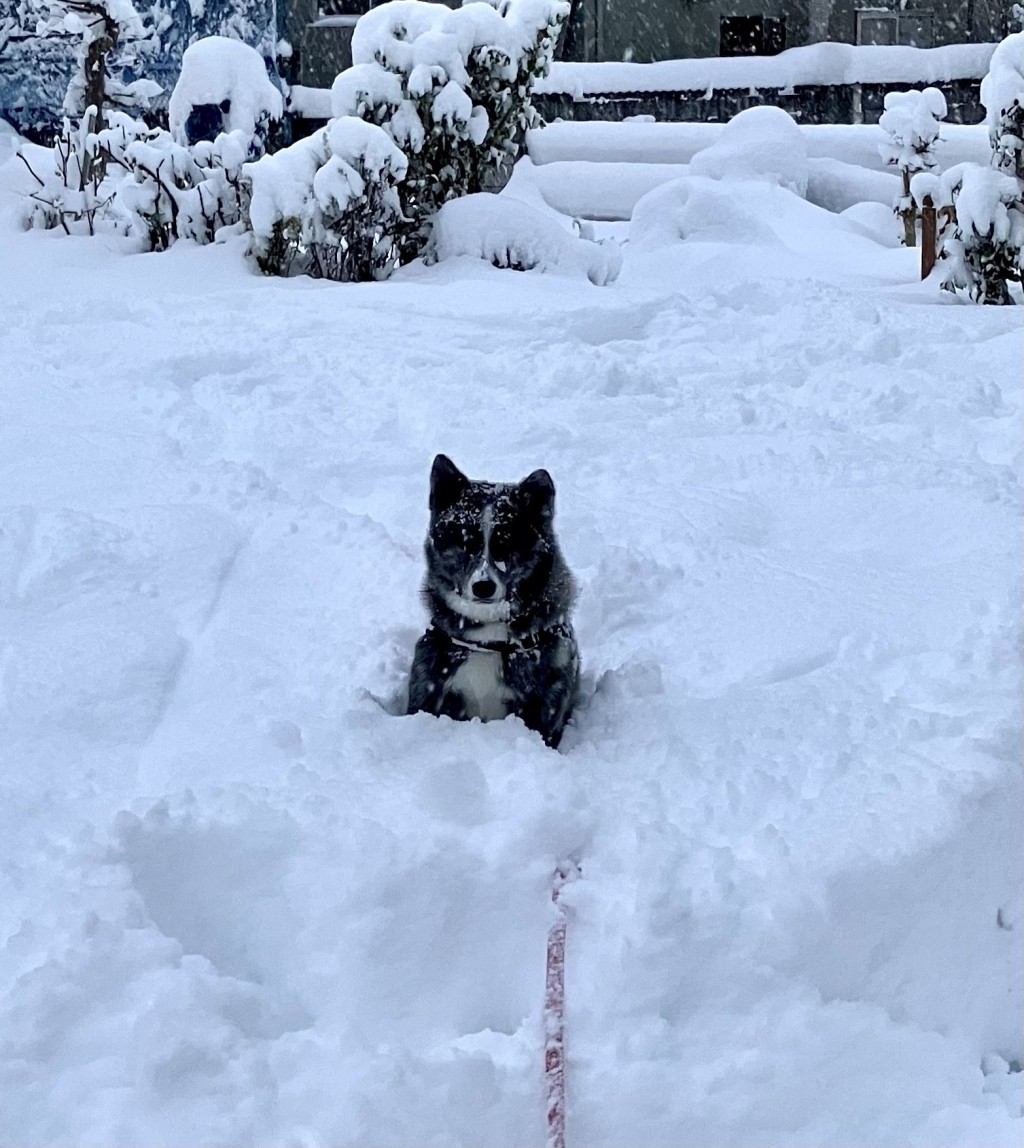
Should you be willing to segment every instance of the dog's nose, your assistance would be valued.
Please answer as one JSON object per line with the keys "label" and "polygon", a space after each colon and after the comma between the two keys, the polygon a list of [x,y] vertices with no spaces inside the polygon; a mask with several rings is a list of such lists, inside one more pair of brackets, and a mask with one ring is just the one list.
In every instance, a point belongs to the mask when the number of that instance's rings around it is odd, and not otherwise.
{"label": "dog's nose", "polygon": [[496,591],[497,587],[495,582],[489,579],[482,579],[473,583],[471,588],[475,598],[483,600],[488,600],[492,598]]}

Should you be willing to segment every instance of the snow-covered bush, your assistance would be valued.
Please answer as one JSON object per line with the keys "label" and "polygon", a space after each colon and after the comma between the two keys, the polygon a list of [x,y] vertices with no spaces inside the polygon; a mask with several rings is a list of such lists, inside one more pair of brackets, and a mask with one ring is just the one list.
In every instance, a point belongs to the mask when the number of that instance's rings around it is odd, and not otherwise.
{"label": "snow-covered bush", "polygon": [[1016,33],[1001,41],[993,54],[989,72],[980,86],[992,150],[990,167],[967,163],[953,167],[939,178],[925,172],[914,176],[911,183],[912,196],[920,206],[928,196],[938,211],[937,255],[946,262],[941,286],[948,290],[964,290],[975,303],[1004,304],[1013,302],[1008,283],[1024,281],[1024,33]]}
{"label": "snow-covered bush", "polygon": [[900,173],[903,183],[902,193],[894,205],[894,211],[903,221],[905,246],[916,246],[916,228],[917,214],[910,188],[912,177],[920,172],[932,172],[938,167],[934,149],[940,133],[940,122],[947,114],[946,102],[942,92],[932,86],[921,91],[888,92],[884,100],[884,110],[879,123],[889,138],[878,147],[881,158]]}
{"label": "snow-covered bush", "polygon": [[938,211],[937,254],[945,261],[942,285],[945,290],[965,290],[972,301],[990,304],[1005,304],[1013,302],[1006,283],[1020,279],[1024,266],[1024,198],[1019,180],[994,168],[965,162],[951,168],[940,177],[919,174],[912,182],[912,194],[920,205],[928,195]]}
{"label": "snow-covered bush", "polygon": [[613,282],[621,268],[621,249],[613,242],[599,243],[573,235],[547,214],[504,195],[478,193],[450,201],[439,208],[433,226],[428,257],[440,261],[461,256],[481,259],[497,267],[584,276],[597,286]]}
{"label": "snow-covered bush", "polygon": [[150,129],[132,117],[114,115],[111,125],[99,135],[99,144],[105,151],[110,165],[117,165],[125,174],[111,198],[109,214],[121,231],[143,240],[150,250],[165,250],[177,239],[191,239],[202,244],[212,242],[224,228],[241,226],[248,204],[248,187],[241,172],[249,151],[251,136],[240,130],[220,134],[213,142],[202,141],[190,147],[181,144],[165,129]]}
{"label": "snow-covered bush", "polygon": [[981,84],[981,98],[986,110],[986,123],[993,152],[993,164],[997,169],[1020,179],[1024,179],[1024,31],[1006,37],[996,48],[991,60],[989,71]]}
{"label": "snow-covered bush", "polygon": [[307,274],[339,281],[385,279],[398,262],[397,233],[403,218],[398,187],[407,170],[406,158],[383,129],[352,116],[331,120],[325,128],[287,148],[244,166],[253,190],[249,213],[253,236],[253,253],[260,268],[269,275]]}
{"label": "snow-covered bush", "polygon": [[789,189],[801,197],[805,196],[808,182],[807,148],[803,134],[791,116],[780,108],[766,105],[747,108],[729,121],[716,141],[710,146],[696,153],[689,164],[692,174],[719,180],[728,179],[744,179],[767,180]]}
{"label": "snow-covered bush", "polygon": [[95,232],[97,217],[110,197],[102,189],[106,168],[106,153],[97,141],[111,115],[133,105],[148,106],[149,100],[161,91],[160,85],[141,78],[127,85],[108,73],[107,61],[123,33],[137,38],[144,35],[142,22],[130,0],[50,0],[47,17],[42,23],[43,30],[80,33],[75,67],[65,95],[63,125],[54,145],[52,170],[40,174],[31,167],[24,152],[20,156],[39,185],[29,195],[22,217],[27,226]]}
{"label": "snow-covered bush", "polygon": [[283,113],[283,101],[281,93],[268,78],[263,59],[257,51],[241,41],[219,36],[211,36],[191,44],[183,54],[181,72],[170,99],[168,110],[170,131],[179,144],[194,143],[188,124],[196,110],[213,105],[222,113],[222,130],[227,133],[242,131],[259,155],[265,150],[266,128],[271,120],[280,120]]}
{"label": "snow-covered bush", "polygon": [[403,212],[409,224],[402,248],[406,259],[422,250],[433,214],[446,201],[485,189],[502,165],[514,160],[524,131],[534,120],[531,97],[534,81],[547,73],[561,26],[570,11],[566,0],[496,0],[492,3],[470,3],[456,10],[422,0],[394,0],[368,12],[357,22],[352,41],[353,68],[338,78],[331,93],[334,116],[357,116],[384,128],[409,159],[408,172],[401,189]]}

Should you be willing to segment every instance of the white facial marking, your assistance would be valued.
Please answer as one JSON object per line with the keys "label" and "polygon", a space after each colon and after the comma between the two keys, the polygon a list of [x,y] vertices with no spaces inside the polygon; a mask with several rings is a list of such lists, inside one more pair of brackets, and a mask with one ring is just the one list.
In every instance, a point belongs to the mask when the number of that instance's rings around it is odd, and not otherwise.
{"label": "white facial marking", "polygon": [[454,591],[446,591],[444,595],[445,603],[452,611],[473,622],[486,623],[507,621],[510,616],[510,605],[506,600],[478,601]]}
{"label": "white facial marking", "polygon": [[[494,510],[492,504],[487,504],[483,510],[481,522],[484,544],[480,563],[470,574],[463,588],[461,599],[474,608],[503,605],[505,600],[505,589],[503,580],[499,575],[499,571],[504,574],[504,565],[500,566],[491,562],[489,548],[493,526]],[[496,591],[493,597],[485,601],[480,601],[473,596],[472,587],[474,583],[481,580],[489,580],[495,583]],[[509,613],[480,615],[469,612],[464,606],[455,606],[449,601],[449,606],[473,620],[484,621],[499,621],[507,619]]]}

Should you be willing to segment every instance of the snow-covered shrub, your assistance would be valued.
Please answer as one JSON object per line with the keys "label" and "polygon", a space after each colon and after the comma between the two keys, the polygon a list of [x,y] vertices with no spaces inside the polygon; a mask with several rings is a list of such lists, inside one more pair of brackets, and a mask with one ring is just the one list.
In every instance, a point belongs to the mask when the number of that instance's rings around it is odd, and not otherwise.
{"label": "snow-covered shrub", "polygon": [[191,239],[200,243],[212,243],[222,229],[241,226],[248,204],[248,187],[241,175],[252,137],[241,129],[221,134],[213,141],[202,141],[190,147],[181,144],[165,129],[150,129],[136,119],[115,115],[110,126],[99,135],[99,142],[108,157],[108,163],[120,167],[126,176],[116,187],[109,210],[122,232],[142,239],[151,250],[165,250],[177,239]]}
{"label": "snow-covered shrub", "polygon": [[352,40],[353,68],[337,79],[332,92],[334,116],[357,116],[384,128],[409,159],[409,168],[401,190],[404,215],[409,222],[402,250],[406,259],[418,253],[426,240],[431,216],[446,201],[484,189],[502,166],[515,158],[523,132],[534,120],[531,98],[534,81],[547,73],[561,26],[570,11],[566,0],[495,0],[491,3],[470,3],[456,10],[422,0],[393,0],[359,18]]}
{"label": "snow-covered shrub", "polygon": [[307,274],[339,281],[383,279],[398,263],[397,232],[403,216],[397,187],[407,171],[407,159],[383,129],[352,116],[331,120],[325,128],[283,150],[244,166],[253,190],[249,213],[253,236],[253,253],[260,268],[269,275]]}
{"label": "snow-covered shrub", "polygon": [[632,250],[655,250],[686,241],[723,243],[750,246],[775,242],[775,235],[768,223],[761,189],[748,183],[734,184],[701,176],[686,176],[658,186],[640,198],[633,209],[630,228],[630,246]]}
{"label": "snow-covered shrub", "polygon": [[946,261],[942,285],[947,290],[964,290],[974,302],[1001,304],[1013,302],[1007,283],[1024,280],[1024,33],[1016,33],[1001,41],[993,54],[989,72],[980,86],[992,150],[990,167],[968,163],[951,168],[940,178],[923,173],[912,178],[911,193],[919,205],[929,196],[940,214],[936,253]]}
{"label": "snow-covered shrub", "polygon": [[143,78],[127,84],[109,74],[106,62],[123,32],[139,38],[144,34],[142,22],[130,0],[50,0],[47,19],[42,22],[42,30],[79,33],[81,38],[77,52],[77,64],[65,94],[63,126],[54,144],[52,169],[48,172],[35,172],[23,151],[20,156],[39,185],[29,195],[22,217],[27,226],[93,232],[110,194],[103,189],[106,167],[106,153],[97,141],[111,116],[132,105],[148,106],[149,100],[162,90],[159,85]]}
{"label": "snow-covered shrub", "polygon": [[181,73],[170,98],[168,110],[170,131],[179,144],[193,143],[188,128],[190,119],[197,109],[212,105],[222,112],[222,128],[225,133],[242,132],[249,139],[256,154],[262,154],[265,149],[266,128],[271,120],[280,120],[283,113],[283,97],[268,77],[263,59],[257,51],[241,41],[219,36],[211,36],[191,44],[183,53]]}
{"label": "snow-covered shrub", "polygon": [[1005,38],[996,48],[991,59],[990,68],[981,85],[981,99],[986,109],[986,123],[993,154],[992,163],[998,170],[1024,180],[1024,32],[1019,32]]}
{"label": "snow-covered shrub", "polygon": [[613,282],[621,268],[621,249],[613,242],[600,243],[575,236],[566,230],[548,214],[503,195],[478,193],[450,201],[442,206],[436,214],[429,247],[429,258],[440,261],[461,256],[481,259],[497,267],[584,276],[597,286]]}
{"label": "snow-covered shrub", "polygon": [[918,172],[932,172],[938,167],[934,149],[940,133],[940,122],[947,114],[946,102],[942,92],[930,86],[922,91],[888,92],[884,100],[884,110],[879,123],[889,138],[878,147],[881,158],[900,173],[903,183],[902,193],[894,205],[894,211],[902,219],[904,228],[904,245],[916,246],[916,226],[917,214],[910,188],[911,180]]}
{"label": "snow-covered shrub", "polygon": [[1024,266],[1024,198],[1019,180],[994,168],[971,163],[964,163],[951,168],[940,177],[919,175],[912,181],[912,192],[919,205],[928,195],[938,210],[939,226],[937,253],[945,261],[942,287],[948,290],[965,290],[972,301],[990,304],[1012,303],[1006,282],[1020,279]]}

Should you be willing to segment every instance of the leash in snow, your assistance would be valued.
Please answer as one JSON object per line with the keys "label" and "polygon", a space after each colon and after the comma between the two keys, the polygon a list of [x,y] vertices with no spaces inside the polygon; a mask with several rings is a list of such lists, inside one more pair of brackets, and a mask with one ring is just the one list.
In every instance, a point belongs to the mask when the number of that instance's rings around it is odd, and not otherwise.
{"label": "leash in snow", "polygon": [[565,995],[564,972],[567,919],[564,907],[558,902],[562,887],[580,876],[581,870],[578,862],[570,859],[559,864],[554,873],[551,898],[556,910],[556,917],[548,932],[544,1015],[545,1019],[545,1073],[547,1112],[547,1133],[546,1148],[565,1148],[565,1108],[566,1104],[564,1030],[564,1003]]}

